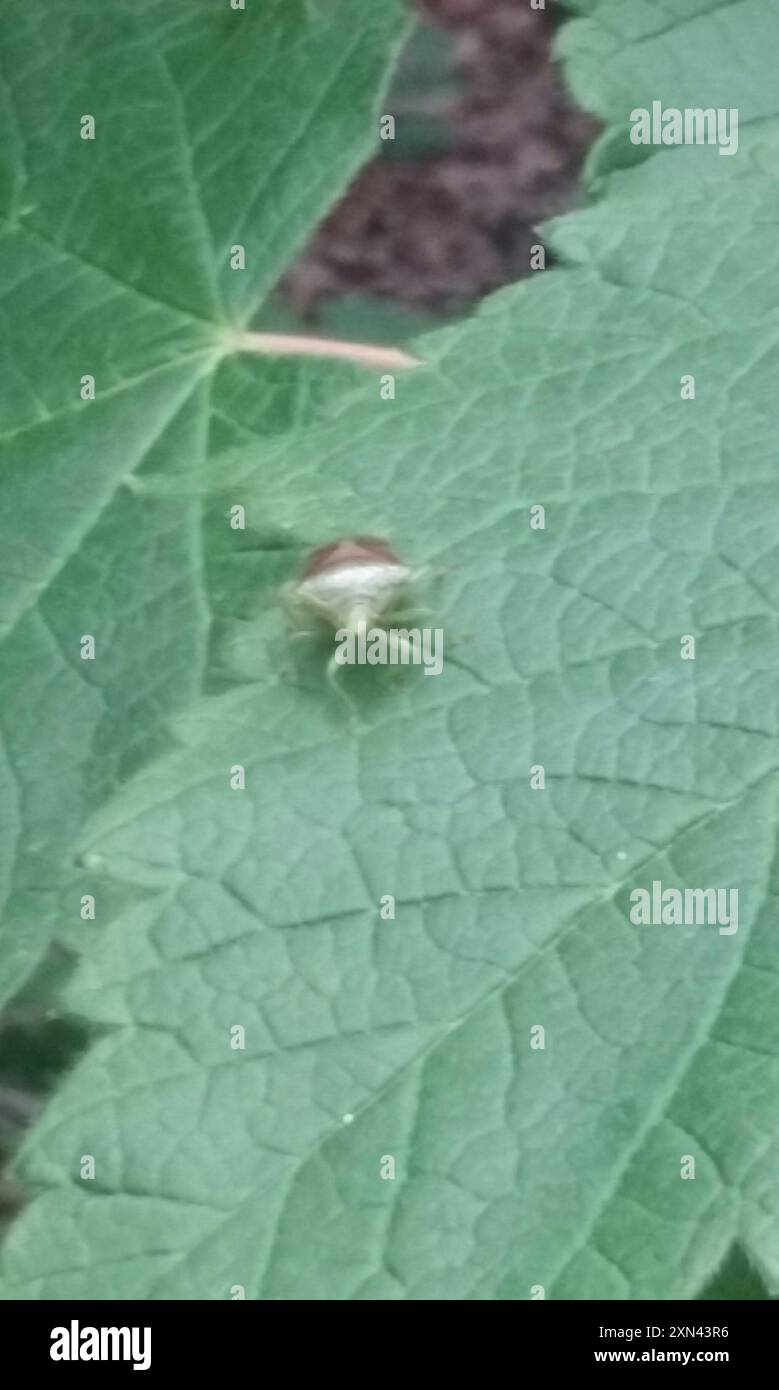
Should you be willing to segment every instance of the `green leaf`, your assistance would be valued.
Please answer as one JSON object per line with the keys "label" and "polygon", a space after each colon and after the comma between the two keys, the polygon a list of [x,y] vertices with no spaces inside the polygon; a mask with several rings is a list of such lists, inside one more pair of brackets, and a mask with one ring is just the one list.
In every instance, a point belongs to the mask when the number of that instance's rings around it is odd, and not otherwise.
{"label": "green leaf", "polygon": [[[67,820],[71,902],[96,894],[98,922],[81,926],[84,958],[65,1001],[100,1034],[47,1109],[21,1156],[19,1170],[35,1197],[5,1243],[5,1296],[187,1298],[334,1299],[525,1299],[541,1284],[548,1298],[695,1298],[739,1248],[773,1294],[779,1285],[777,942],[775,927],[777,787],[776,299],[779,126],[765,104],[777,19],[752,1],[674,6],[603,1],[562,32],[572,82],[608,122],[592,206],[556,222],[550,234],[565,265],[491,298],[473,319],[417,342],[425,366],[397,377],[395,401],[381,399],[377,377],[245,358],[212,364],[195,327],[129,398],[138,407],[112,432],[96,401],[64,424],[29,426],[24,484],[54,497],[59,550],[34,516],[14,520],[28,563],[7,602],[28,605],[31,644],[5,669],[18,704],[7,726],[28,747],[47,653],[56,675],[90,598],[106,636],[113,694],[67,665],[72,690],[87,690],[101,716],[68,703],[71,737],[31,774],[41,802]],[[402,694],[354,672],[355,716],[328,689],[317,652],[293,658],[276,594],[307,544],[362,529],[390,535],[404,554],[443,573],[428,582],[447,644],[440,678],[413,671]],[[652,101],[726,104],[738,26],[739,156],[721,159],[715,147],[663,147],[630,164],[628,111]],[[738,889],[739,927],[633,925],[630,894],[658,880],[668,887]],[[139,517],[108,512],[100,545],[93,539],[110,477],[135,478],[126,495]],[[72,496],[54,458],[83,457]],[[230,531],[227,509],[246,505],[248,531]],[[86,764],[88,789],[71,808],[75,771]],[[529,528],[531,505],[546,507],[546,529]],[[246,790],[230,789],[233,764],[246,767]],[[530,767],[544,764],[546,789],[531,789]],[[696,1158],[695,1181],[679,1177],[684,1154]],[[695,660],[680,658],[685,634],[697,637]],[[680,399],[685,374],[695,374],[696,399]],[[83,1154],[95,1156],[95,1179],[80,1178]],[[394,921],[378,912],[385,894],[397,899]],[[221,420],[197,437],[208,403]],[[245,1027],[245,1050],[230,1048],[234,1025]],[[138,551],[160,564],[139,575]],[[201,646],[189,655],[191,613]],[[293,153],[287,178],[305,181]]]}
{"label": "green leaf", "polygon": [[[146,470],[170,473],[211,457],[219,442],[251,439],[244,421],[265,429],[275,394],[286,417],[304,414],[306,371],[287,372],[277,393],[272,366],[260,404],[244,405],[247,388],[239,367],[224,361],[227,333],[253,313],[285,264],[378,138],[375,107],[406,21],[394,2],[369,11],[361,0],[262,0],[239,12],[210,0],[119,0],[108,15],[102,0],[73,0],[64,15],[53,0],[8,0],[4,39],[5,84],[1,87],[3,312],[15,330],[6,340],[0,383],[3,572],[0,581],[2,793],[9,810],[0,833],[0,890],[7,905],[0,952],[0,998],[9,996],[40,959],[53,930],[73,916],[72,844],[85,814],[160,746],[160,720],[201,691],[208,660],[210,616],[202,579],[201,506],[196,496],[147,500],[137,480]],[[80,637],[95,635],[99,657],[93,666],[80,660]],[[245,245],[246,270],[230,270],[229,246]],[[82,376],[95,376],[96,400],[81,400]],[[95,140],[81,139],[81,116],[95,118]]]}

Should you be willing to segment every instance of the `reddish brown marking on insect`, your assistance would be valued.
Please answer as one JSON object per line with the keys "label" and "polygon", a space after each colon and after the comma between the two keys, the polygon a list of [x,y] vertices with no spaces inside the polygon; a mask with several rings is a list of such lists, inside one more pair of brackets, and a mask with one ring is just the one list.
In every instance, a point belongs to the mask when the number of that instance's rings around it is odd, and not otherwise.
{"label": "reddish brown marking on insect", "polygon": [[307,561],[302,576],[304,580],[331,569],[347,564],[376,561],[387,564],[398,565],[402,563],[387,542],[380,538],[369,536],[356,536],[341,539],[318,548],[312,552]]}

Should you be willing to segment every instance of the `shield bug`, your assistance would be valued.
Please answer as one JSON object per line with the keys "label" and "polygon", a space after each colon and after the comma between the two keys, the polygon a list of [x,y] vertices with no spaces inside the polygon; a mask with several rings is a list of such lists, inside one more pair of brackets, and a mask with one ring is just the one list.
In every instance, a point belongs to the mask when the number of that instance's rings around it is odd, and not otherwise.
{"label": "shield bug", "polygon": [[[309,555],[299,578],[287,588],[286,597],[292,607],[315,617],[334,631],[347,631],[355,634],[373,627],[385,627],[399,611],[407,589],[423,572],[412,568],[401,560],[387,541],[376,536],[354,536],[339,539],[317,548]],[[334,654],[328,663],[327,676],[333,681],[338,671],[338,662]]]}

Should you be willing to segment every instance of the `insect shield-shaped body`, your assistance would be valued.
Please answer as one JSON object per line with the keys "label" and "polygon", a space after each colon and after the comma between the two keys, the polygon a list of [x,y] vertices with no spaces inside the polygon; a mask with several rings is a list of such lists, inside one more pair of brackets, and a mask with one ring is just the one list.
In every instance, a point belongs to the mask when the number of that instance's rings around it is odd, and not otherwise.
{"label": "insect shield-shaped body", "polygon": [[355,537],[340,540],[316,549],[309,557],[296,590],[300,600],[335,628],[347,628],[356,632],[360,621],[368,624],[380,621],[397,599],[402,588],[411,578],[412,571],[399,560],[386,541],[374,537]]}
{"label": "insect shield-shaped body", "polygon": [[[318,548],[309,556],[300,578],[288,591],[296,606],[317,617],[334,631],[338,639],[355,639],[364,645],[368,629],[382,628],[396,609],[404,590],[418,575],[399,558],[385,540],[370,535],[343,538]],[[329,679],[334,680],[339,665],[347,664],[337,651],[328,663],[327,674]]]}

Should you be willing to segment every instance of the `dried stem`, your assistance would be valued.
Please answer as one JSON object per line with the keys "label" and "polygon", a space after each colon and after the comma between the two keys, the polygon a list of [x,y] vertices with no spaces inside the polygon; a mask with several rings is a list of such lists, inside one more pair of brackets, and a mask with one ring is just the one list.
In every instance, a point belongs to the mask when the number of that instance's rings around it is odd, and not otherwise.
{"label": "dried stem", "polygon": [[243,331],[233,336],[229,342],[233,350],[280,356],[309,356],[348,361],[360,366],[375,368],[409,368],[421,365],[421,360],[398,348],[308,336]]}

